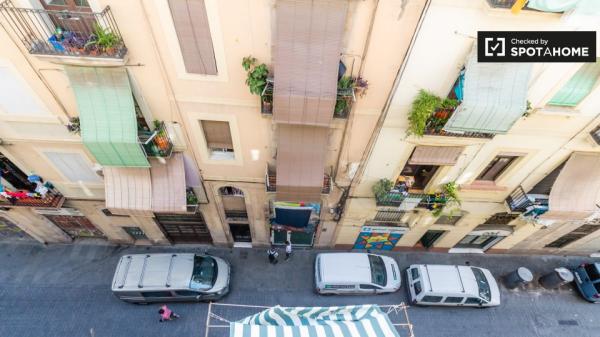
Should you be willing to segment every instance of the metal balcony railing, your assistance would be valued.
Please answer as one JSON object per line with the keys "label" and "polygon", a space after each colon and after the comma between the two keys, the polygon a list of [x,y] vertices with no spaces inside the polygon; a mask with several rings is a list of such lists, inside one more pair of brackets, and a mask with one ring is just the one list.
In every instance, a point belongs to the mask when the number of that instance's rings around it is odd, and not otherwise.
{"label": "metal balcony railing", "polygon": [[387,222],[398,223],[402,222],[403,219],[406,214],[406,212],[404,211],[400,211],[394,208],[390,207],[390,208],[379,209],[376,214],[373,220],[375,222]]}
{"label": "metal balcony railing", "polygon": [[88,57],[122,59],[126,56],[127,50],[115,20],[108,5],[102,12],[92,13],[25,8],[15,7],[12,0],[6,0],[0,3],[0,18],[4,26],[9,26],[10,30],[31,54],[61,56]]}
{"label": "metal balcony railing", "polygon": [[[269,192],[276,192],[277,188],[276,187],[276,180],[277,180],[275,171],[268,168],[267,167],[267,172],[265,177],[266,191]],[[331,176],[326,173],[324,175],[323,181],[322,194],[329,194],[331,191],[331,181],[330,177]]]}
{"label": "metal balcony railing", "polygon": [[171,156],[173,149],[173,144],[167,130],[164,122],[160,122],[157,126],[154,131],[138,130],[138,137],[147,156],[150,157],[160,157],[167,158]]}
{"label": "metal balcony railing", "polygon": [[419,204],[415,207],[421,208],[425,208],[430,210],[445,206],[447,201],[445,197],[441,194],[432,194],[410,193],[392,192],[388,192],[385,196],[381,197],[376,197],[376,206],[389,206],[400,207],[404,202],[409,200],[420,199]]}
{"label": "metal balcony railing", "polygon": [[520,186],[512,192],[506,199],[506,202],[510,210],[514,212],[526,212],[527,208],[533,206],[532,202],[527,196],[527,194],[521,186]]}
{"label": "metal balcony railing", "polygon": [[54,208],[60,208],[64,204],[65,198],[60,192],[53,188],[43,197],[32,195],[30,196],[0,197],[0,207],[31,207]]}
{"label": "metal balcony railing", "polygon": [[444,131],[443,128],[450,118],[454,112],[454,109],[441,109],[434,112],[431,116],[426,123],[426,127],[424,133],[426,135],[446,136],[455,137],[478,138],[493,138],[494,134],[474,132],[465,132],[461,133]]}

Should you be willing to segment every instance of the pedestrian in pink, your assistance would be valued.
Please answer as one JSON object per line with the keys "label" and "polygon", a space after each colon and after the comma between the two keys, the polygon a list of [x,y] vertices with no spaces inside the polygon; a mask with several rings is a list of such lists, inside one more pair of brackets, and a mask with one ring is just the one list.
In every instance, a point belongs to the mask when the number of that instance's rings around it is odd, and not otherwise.
{"label": "pedestrian in pink", "polygon": [[163,305],[159,310],[158,312],[160,315],[160,320],[158,321],[162,322],[167,320],[171,320],[175,318],[179,318],[180,316],[168,308],[167,305]]}

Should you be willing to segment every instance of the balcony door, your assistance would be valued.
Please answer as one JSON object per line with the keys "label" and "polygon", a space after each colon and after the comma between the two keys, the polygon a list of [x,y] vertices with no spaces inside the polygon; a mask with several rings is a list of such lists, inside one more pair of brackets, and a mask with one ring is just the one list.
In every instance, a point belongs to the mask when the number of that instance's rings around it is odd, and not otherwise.
{"label": "balcony door", "polygon": [[92,11],[90,6],[87,0],[40,0],[43,7],[48,10],[64,11],[75,12],[82,12],[91,13]]}

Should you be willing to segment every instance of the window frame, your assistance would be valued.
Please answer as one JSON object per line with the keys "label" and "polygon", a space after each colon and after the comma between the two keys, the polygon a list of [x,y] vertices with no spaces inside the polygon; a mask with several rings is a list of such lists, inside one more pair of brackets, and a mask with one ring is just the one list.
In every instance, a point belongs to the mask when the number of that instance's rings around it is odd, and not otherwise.
{"label": "window frame", "polygon": [[[451,296],[446,296],[443,301],[443,303],[454,304],[458,304],[462,303],[465,299],[465,297]],[[454,299],[451,301],[449,301],[449,299]],[[460,301],[456,301],[456,300],[460,299]]]}
{"label": "window frame", "polygon": [[[497,181],[509,168],[513,166],[520,156],[498,154],[490,161],[488,163],[475,179],[476,182],[484,182],[493,183]],[[496,167],[497,167],[502,159],[508,159],[508,162],[501,167],[494,173],[492,177],[484,178]]]}
{"label": "window frame", "polygon": [[[425,295],[420,301],[422,302],[433,303],[441,303],[444,297],[444,296],[429,295]],[[427,300],[428,298],[431,299],[437,299],[435,300]]]}

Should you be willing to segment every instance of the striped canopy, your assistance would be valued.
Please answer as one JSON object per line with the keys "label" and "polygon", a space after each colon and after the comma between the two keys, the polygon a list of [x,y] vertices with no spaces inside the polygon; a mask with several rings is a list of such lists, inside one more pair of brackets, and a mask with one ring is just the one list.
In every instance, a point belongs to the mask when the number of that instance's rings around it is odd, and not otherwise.
{"label": "striped canopy", "polygon": [[376,305],[362,305],[358,306],[330,307],[282,307],[278,306],[268,309],[239,321],[230,323],[230,337],[344,337],[399,337],[398,333],[386,314]]}

